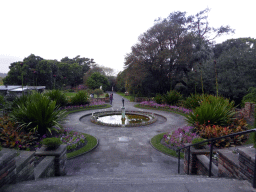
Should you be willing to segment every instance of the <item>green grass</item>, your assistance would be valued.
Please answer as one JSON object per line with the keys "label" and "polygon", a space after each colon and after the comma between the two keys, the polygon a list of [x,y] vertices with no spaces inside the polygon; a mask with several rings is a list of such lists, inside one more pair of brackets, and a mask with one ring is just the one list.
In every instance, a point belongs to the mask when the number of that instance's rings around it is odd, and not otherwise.
{"label": "green grass", "polygon": [[134,107],[144,109],[150,109],[154,110],[165,111],[178,114],[184,116],[186,116],[186,114],[181,112],[176,111],[168,109],[157,108],[146,106],[140,106],[140,104],[136,104],[135,106],[134,104]]}
{"label": "green grass", "polygon": [[130,96],[129,94],[129,96],[125,96],[125,93],[119,92],[117,92],[117,94],[129,100],[130,101],[134,101],[134,96]]}
{"label": "green grass", "polygon": [[105,105],[95,106],[91,106],[84,108],[74,110],[70,111],[68,111],[67,110],[66,115],[77,112],[90,110],[97,109],[102,109],[111,107],[111,105],[109,104],[103,104]]}
{"label": "green grass", "polygon": [[[151,143],[153,146],[155,148],[161,152],[168,155],[176,157],[178,157],[178,155],[175,150],[173,150],[161,144],[161,140],[166,133],[162,133],[160,134],[159,134],[155,136],[151,139]],[[180,157],[183,158],[184,158],[184,153],[180,153]]]}
{"label": "green grass", "polygon": [[71,97],[75,96],[77,92],[65,92],[65,95],[69,97]]}
{"label": "green grass", "polygon": [[94,137],[88,134],[84,134],[86,138],[87,142],[87,144],[83,147],[78,150],[74,151],[70,153],[67,153],[67,158],[70,159],[68,158],[73,158],[83,154],[93,149],[97,144],[97,139]]}

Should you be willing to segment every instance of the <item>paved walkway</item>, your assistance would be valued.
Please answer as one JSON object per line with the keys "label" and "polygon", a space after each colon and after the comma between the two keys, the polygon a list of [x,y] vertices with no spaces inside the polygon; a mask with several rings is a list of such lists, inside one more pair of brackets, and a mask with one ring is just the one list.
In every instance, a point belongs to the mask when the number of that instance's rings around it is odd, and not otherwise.
{"label": "paved walkway", "polygon": [[[100,110],[94,110],[92,111],[86,111],[70,114],[64,124],[65,128],[70,128],[76,131],[83,132],[94,136],[99,139],[99,146],[93,151],[87,154],[67,161],[67,176],[63,177],[50,178],[24,182],[9,186],[3,191],[23,191],[30,192],[35,191],[39,192],[44,191],[70,191],[74,192],[87,191],[145,191],[149,192],[161,191],[190,192],[194,191],[199,192],[203,191],[212,192],[220,191],[227,192],[254,191],[250,184],[246,181],[242,181],[230,179],[209,178],[205,177],[197,176],[177,175],[177,158],[171,157],[163,154],[152,148],[149,142],[152,137],[162,132],[172,131],[187,124],[182,116],[162,111],[144,110],[145,111],[154,112],[162,116],[154,124],[142,127],[132,128],[109,127],[101,126],[91,123],[88,115],[80,120],[81,117]],[[116,110],[121,108],[122,104],[122,98],[115,93],[112,108],[102,110]],[[133,107],[135,103],[129,102],[125,99],[125,106],[126,110],[142,110]]]}
{"label": "paved walkway", "polygon": [[[87,133],[98,138],[100,143],[97,149],[86,155],[68,161],[67,166],[68,175],[81,175],[102,174],[106,175],[119,174],[149,174],[153,173],[170,174],[177,174],[177,159],[172,157],[167,156],[153,149],[149,143],[149,140],[154,136],[162,132],[170,131],[186,124],[182,116],[166,112],[157,111],[157,113],[165,117],[159,117],[157,122],[151,125],[140,127],[128,127],[124,128],[118,127],[109,127],[97,125],[90,122],[90,116],[83,118],[79,121],[80,117],[87,114],[90,114],[95,111],[89,111],[87,112],[80,112],[69,115],[68,119],[64,126],[72,128],[77,131]],[[114,93],[114,98],[112,108],[104,110],[120,110],[122,103],[122,98],[118,95]],[[125,99],[125,107],[127,111],[132,110],[141,110],[132,106],[136,103],[129,102]]]}

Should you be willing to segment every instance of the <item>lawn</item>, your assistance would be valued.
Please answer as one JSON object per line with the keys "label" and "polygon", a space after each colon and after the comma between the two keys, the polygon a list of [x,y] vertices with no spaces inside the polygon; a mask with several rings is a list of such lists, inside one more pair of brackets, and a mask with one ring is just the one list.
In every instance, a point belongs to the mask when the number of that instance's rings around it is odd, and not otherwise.
{"label": "lawn", "polygon": [[128,100],[133,102],[134,100],[134,96],[128,95],[130,96],[126,96],[125,93],[119,92],[117,92],[117,94],[127,99],[128,99]]}

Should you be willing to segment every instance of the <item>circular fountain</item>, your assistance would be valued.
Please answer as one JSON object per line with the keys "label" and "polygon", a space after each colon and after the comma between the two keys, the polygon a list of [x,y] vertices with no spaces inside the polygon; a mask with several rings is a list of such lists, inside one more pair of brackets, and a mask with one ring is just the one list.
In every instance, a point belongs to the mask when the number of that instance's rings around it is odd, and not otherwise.
{"label": "circular fountain", "polygon": [[152,123],[156,122],[157,118],[153,113],[144,112],[132,111],[126,111],[123,115],[121,111],[106,111],[104,112],[100,112],[92,113],[91,120],[93,123],[100,125],[115,127],[134,127],[152,124]]}

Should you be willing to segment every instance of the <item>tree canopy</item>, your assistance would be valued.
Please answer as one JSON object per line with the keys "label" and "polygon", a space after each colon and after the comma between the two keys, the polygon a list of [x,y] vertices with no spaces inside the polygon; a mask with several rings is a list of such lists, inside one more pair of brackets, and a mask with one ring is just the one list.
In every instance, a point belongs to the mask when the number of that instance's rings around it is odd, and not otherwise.
{"label": "tree canopy", "polygon": [[18,62],[11,63],[10,70],[7,75],[3,80],[4,84],[15,85],[30,85],[34,86],[38,85],[45,86],[49,89],[60,88],[65,85],[69,85],[73,87],[83,83],[83,78],[84,74],[89,70],[94,63],[93,59],[85,58],[80,58],[79,55],[72,59],[67,58],[69,57],[62,58],[60,62],[56,60],[46,60],[38,56],[31,54],[22,61]]}
{"label": "tree canopy", "polygon": [[177,85],[181,85],[187,88],[189,79],[190,78],[189,74],[196,66],[200,66],[213,55],[212,48],[212,44],[211,40],[221,35],[234,32],[229,26],[222,26],[218,28],[214,28],[210,27],[206,17],[210,9],[206,9],[193,16],[186,16],[186,12],[177,12],[171,13],[166,19],[158,19],[153,26],[139,37],[139,42],[132,47],[132,52],[126,55],[125,62],[126,70],[126,89],[130,92],[134,92],[139,95],[145,95],[149,96],[156,93],[166,93],[169,89],[174,89]]}

